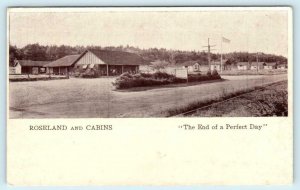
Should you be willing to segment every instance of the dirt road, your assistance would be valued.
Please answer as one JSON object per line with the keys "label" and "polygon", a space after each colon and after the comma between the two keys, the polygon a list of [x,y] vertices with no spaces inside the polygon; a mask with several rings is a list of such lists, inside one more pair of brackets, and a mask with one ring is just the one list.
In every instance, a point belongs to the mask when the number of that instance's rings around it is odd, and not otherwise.
{"label": "dirt road", "polygon": [[175,87],[168,87],[152,88],[135,91],[114,91],[111,83],[114,79],[113,78],[81,79],[76,78],[63,80],[24,82],[13,82],[9,84],[9,96],[10,118],[96,118],[119,117],[162,117],[165,110],[185,105],[192,102],[220,96],[226,92],[226,93],[272,83],[284,80],[287,80],[287,74],[280,75],[238,76],[224,76],[224,81],[187,86],[183,85]]}

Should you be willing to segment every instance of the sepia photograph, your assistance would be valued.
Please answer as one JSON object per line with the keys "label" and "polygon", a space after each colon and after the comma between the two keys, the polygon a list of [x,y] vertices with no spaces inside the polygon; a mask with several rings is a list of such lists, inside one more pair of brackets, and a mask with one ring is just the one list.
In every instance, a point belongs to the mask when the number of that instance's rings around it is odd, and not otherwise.
{"label": "sepia photograph", "polygon": [[13,8],[8,10],[8,68],[9,119],[44,118],[129,118],[196,117],[288,117],[288,69],[292,64],[288,58],[289,53],[288,26],[288,9],[254,9],[242,10],[233,8],[227,9],[203,10],[153,9],[136,9],[108,8],[83,10],[85,9],[31,9]]}
{"label": "sepia photograph", "polygon": [[11,7],[7,9],[7,18],[6,85],[7,89],[6,154],[6,182],[12,186],[96,186],[177,186],[272,185],[289,185],[293,183],[293,10],[289,7],[47,7]]}

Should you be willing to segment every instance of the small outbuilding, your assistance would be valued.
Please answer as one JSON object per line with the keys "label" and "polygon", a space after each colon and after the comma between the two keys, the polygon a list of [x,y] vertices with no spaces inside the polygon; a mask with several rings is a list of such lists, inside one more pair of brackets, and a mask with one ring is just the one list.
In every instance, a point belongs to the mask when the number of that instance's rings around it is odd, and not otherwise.
{"label": "small outbuilding", "polygon": [[21,74],[21,65],[17,60],[13,61],[15,62],[9,63],[9,74]]}
{"label": "small outbuilding", "polygon": [[248,62],[238,62],[237,65],[237,69],[240,70],[249,70],[250,68],[250,63]]}
{"label": "small outbuilding", "polygon": [[221,67],[223,71],[224,70],[230,70],[232,69],[230,64],[228,60],[226,59],[222,61],[222,67],[221,65],[221,61],[212,61],[211,64],[211,70],[214,70],[221,71]]}
{"label": "small outbuilding", "polygon": [[269,62],[271,63],[267,63],[264,65],[264,69],[270,70],[271,69],[276,69],[277,67],[277,63],[275,62]]}
{"label": "small outbuilding", "polygon": [[188,61],[184,62],[180,64],[177,65],[181,67],[183,68],[186,68],[188,72],[200,72],[200,65],[198,61]]}
{"label": "small outbuilding", "polygon": [[10,73],[21,74],[42,74],[46,73],[46,69],[45,65],[49,63],[49,61],[40,61],[22,60],[17,60],[12,64],[10,64]]}
{"label": "small outbuilding", "polygon": [[282,63],[277,65],[277,69],[279,69],[283,70],[287,69],[287,64],[286,63]]}
{"label": "small outbuilding", "polygon": [[260,70],[265,69],[263,68],[267,65],[266,64],[265,62],[252,62],[251,65],[250,69],[253,70]]}

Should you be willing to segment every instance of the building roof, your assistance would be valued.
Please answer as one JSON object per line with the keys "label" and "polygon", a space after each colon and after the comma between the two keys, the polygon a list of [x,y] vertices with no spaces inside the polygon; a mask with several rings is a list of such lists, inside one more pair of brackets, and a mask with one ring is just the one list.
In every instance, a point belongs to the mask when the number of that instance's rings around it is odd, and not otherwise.
{"label": "building roof", "polygon": [[270,62],[265,64],[268,66],[276,66],[278,64],[275,62]]}
{"label": "building roof", "polygon": [[182,63],[178,63],[175,65],[182,66],[191,66],[197,63],[199,64],[198,61],[186,61]]}
{"label": "building roof", "polygon": [[86,50],[83,54],[84,54],[89,51],[91,52],[107,64],[112,65],[144,65],[151,64],[146,61],[140,56],[138,54],[120,51],[103,50],[99,50],[89,49],[90,50]]}
{"label": "building roof", "polygon": [[260,66],[264,66],[265,64],[265,62],[253,62],[252,61],[251,66],[258,66],[256,65]]}
{"label": "building roof", "polygon": [[251,64],[248,62],[238,62],[237,65],[242,66],[247,66]]}
{"label": "building roof", "polygon": [[14,62],[9,62],[9,67],[15,67],[20,63],[16,60],[12,61]]}
{"label": "building roof", "polygon": [[[221,63],[221,61],[219,60],[217,61],[213,61],[212,60],[211,65],[220,65]],[[223,59],[222,62],[224,64],[226,64],[228,60],[229,59]]]}
{"label": "building roof", "polygon": [[71,66],[79,59],[81,55],[77,54],[78,55],[68,55],[66,56],[49,63],[46,65],[44,66],[47,67],[62,67]]}
{"label": "building roof", "polygon": [[17,61],[21,64],[20,65],[24,67],[25,66],[39,67],[43,67],[47,64],[51,62],[49,61],[39,61],[23,60],[19,60]]}
{"label": "building roof", "polygon": [[287,66],[287,63],[280,63],[276,66]]}

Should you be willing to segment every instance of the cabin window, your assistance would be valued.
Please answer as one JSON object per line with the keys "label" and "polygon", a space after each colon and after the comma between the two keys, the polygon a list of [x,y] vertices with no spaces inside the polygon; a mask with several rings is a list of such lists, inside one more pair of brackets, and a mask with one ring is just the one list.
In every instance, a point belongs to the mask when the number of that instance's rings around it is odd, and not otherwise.
{"label": "cabin window", "polygon": [[41,69],[40,67],[40,72],[43,73],[47,72],[46,71],[46,68],[42,67]]}
{"label": "cabin window", "polygon": [[199,69],[199,65],[197,64],[194,65],[194,70],[198,71]]}

